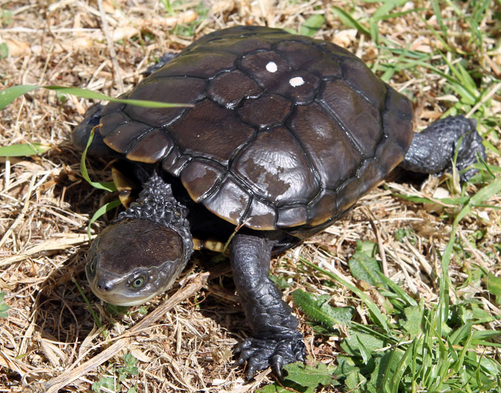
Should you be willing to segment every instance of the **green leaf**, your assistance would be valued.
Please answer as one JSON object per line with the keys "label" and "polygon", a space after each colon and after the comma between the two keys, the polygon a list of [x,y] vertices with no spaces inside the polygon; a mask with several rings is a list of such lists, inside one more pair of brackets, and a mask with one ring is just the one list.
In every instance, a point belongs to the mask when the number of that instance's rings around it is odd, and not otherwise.
{"label": "green leaf", "polygon": [[127,366],[123,368],[132,375],[137,375],[137,367],[135,367],[137,363],[137,359],[131,354],[129,353],[125,353],[123,357],[124,364]]}
{"label": "green leaf", "polygon": [[109,101],[118,103],[122,103],[141,107],[154,108],[186,107],[189,107],[193,105],[187,104],[167,103],[163,102],[143,100],[123,99],[110,97],[104,94],[85,89],[79,88],[70,87],[52,86],[38,86],[50,90],[59,91],[57,92],[73,95],[82,98],[100,100]]}
{"label": "green leaf", "polygon": [[366,28],[349,14],[349,13],[339,7],[336,6],[332,8],[332,12],[339,17],[343,24],[349,27],[357,29],[360,32],[367,35],[370,35],[370,31]]}
{"label": "green leaf", "polygon": [[103,376],[100,380],[92,384],[91,389],[91,390],[95,392],[99,392],[103,389],[100,388],[105,388],[109,390],[114,392],[115,390],[114,379],[111,377],[105,377]]}
{"label": "green leaf", "polygon": [[0,45],[0,59],[2,59],[6,58],[9,54],[9,49],[6,43],[4,42],[3,41]]}
{"label": "green leaf", "polygon": [[321,268],[314,264],[304,258],[300,258],[300,262],[301,262],[311,267],[344,286],[354,293],[364,302],[368,309],[371,317],[374,323],[378,326],[382,328],[386,332],[390,332],[387,318],[384,314],[382,314],[377,305],[373,302],[371,298],[361,290],[347,281],[342,278],[338,275]]}
{"label": "green leaf", "polygon": [[172,4],[171,4],[170,0],[160,0],[160,2],[164,7],[168,14],[172,14],[173,12]]}
{"label": "green leaf", "polygon": [[410,201],[414,203],[421,203],[425,204],[429,203],[434,204],[441,203],[445,206],[449,205],[458,206],[464,205],[469,200],[469,196],[465,196],[454,198],[441,198],[431,199],[424,197],[419,197],[410,195],[402,194],[394,194],[395,196],[405,200]]}
{"label": "green leaf", "polygon": [[424,305],[421,304],[420,306],[410,307],[405,308],[404,312],[407,320],[403,327],[408,334],[413,338],[422,332],[422,326],[424,310]]}
{"label": "green leaf", "polygon": [[496,302],[497,304],[501,304],[501,278],[494,275],[495,274],[489,273],[486,278],[485,280],[487,285],[487,289],[490,293],[496,297]]}
{"label": "green leaf", "polygon": [[293,300],[295,304],[309,319],[322,324],[327,327],[332,329],[334,325],[342,324],[346,324],[350,322],[354,314],[354,309],[349,307],[337,308],[332,307],[327,303],[331,298],[322,296],[317,299],[312,295],[299,289],[293,292]]}
{"label": "green leaf", "polygon": [[332,371],[325,364],[319,363],[314,367],[305,365],[301,362],[297,362],[283,366],[287,373],[286,379],[307,388],[304,392],[309,392],[313,393],[318,385],[328,386],[334,382],[332,375]]}
{"label": "green leaf", "polygon": [[378,261],[369,254],[363,250],[363,246],[361,242],[357,241],[357,250],[349,261],[349,266],[352,276],[359,280],[363,280],[370,284],[374,286],[377,284],[382,282],[379,277],[378,273],[380,273],[381,269]]}
{"label": "green leaf", "polygon": [[349,374],[348,375],[345,381],[346,387],[349,392],[359,393],[361,392],[358,388],[365,385],[367,383],[367,379],[358,371],[354,371]]}
{"label": "green leaf", "polygon": [[127,377],[132,376],[137,376],[139,373],[138,367],[136,366],[137,362],[137,360],[133,355],[129,353],[125,353],[123,357],[123,359],[125,366],[117,370],[119,376],[118,380],[121,382],[125,380]]}
{"label": "green leaf", "polygon": [[372,351],[368,349],[368,348],[365,344],[365,342],[361,341],[361,339],[359,335],[358,334],[354,337],[358,340],[358,347],[359,353],[363,360],[364,364],[368,364],[370,359],[371,359]]}
{"label": "green leaf", "polygon": [[308,36],[312,36],[321,28],[325,21],[325,17],[324,16],[319,14],[317,14],[310,16],[301,26],[299,32],[299,34]]}
{"label": "green leaf", "polygon": [[25,143],[21,144],[18,144],[0,147],[0,157],[14,157],[29,156],[38,154],[42,154],[52,148],[52,145],[45,144],[39,143]]}
{"label": "green leaf", "polygon": [[405,239],[408,238],[412,239],[412,238],[415,233],[413,229],[409,227],[404,227],[406,228],[400,228],[395,231],[394,236],[397,241],[401,242]]}
{"label": "green leaf", "polygon": [[[266,386],[256,391],[259,393],[290,393],[290,390],[286,387],[281,386],[276,384],[271,384]],[[284,385],[288,384],[285,381]]]}
{"label": "green leaf", "polygon": [[341,344],[341,346],[349,355],[363,357],[365,365],[368,360],[367,355],[370,354],[375,353],[376,350],[380,349],[386,345],[385,341],[379,338],[372,334],[367,333],[363,333],[352,330],[350,330],[350,334]]}
{"label": "green leaf", "polygon": [[0,93],[0,110],[4,109],[4,108],[18,97],[38,88],[38,85],[21,85],[17,86],[13,86],[3,90]]}
{"label": "green leaf", "polygon": [[[393,304],[394,304],[396,300],[400,301],[403,305],[407,307],[412,306],[410,307],[418,306],[416,300],[409,296],[398,284],[394,283],[391,279],[387,277],[381,272],[378,275],[382,283],[383,283],[397,296],[391,296],[390,299]],[[381,293],[389,298],[390,294]]]}
{"label": "green leaf", "polygon": [[6,304],[4,302],[5,293],[0,291],[0,318],[6,318],[8,317],[8,313],[6,312],[11,308]]}

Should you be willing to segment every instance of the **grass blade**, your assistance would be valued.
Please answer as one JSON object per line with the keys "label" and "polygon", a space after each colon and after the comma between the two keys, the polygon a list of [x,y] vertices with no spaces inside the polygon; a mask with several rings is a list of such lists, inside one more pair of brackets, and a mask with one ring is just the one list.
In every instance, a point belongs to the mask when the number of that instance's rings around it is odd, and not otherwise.
{"label": "grass blade", "polygon": [[303,258],[300,258],[300,261],[305,264],[320,272],[341,284],[357,295],[366,305],[375,323],[383,329],[388,333],[390,332],[386,317],[379,309],[376,304],[372,301],[370,297],[361,290],[343,279],[337,275],[319,267]]}
{"label": "grass blade", "polygon": [[17,98],[29,92],[39,88],[56,91],[60,93],[73,95],[82,98],[108,101],[144,107],[153,108],[188,107],[193,106],[190,104],[168,103],[155,101],[141,100],[123,99],[110,97],[104,94],[81,88],[56,86],[26,85],[19,85],[10,87],[0,92],[0,110],[4,109],[4,108]]}
{"label": "grass blade", "polygon": [[118,199],[110,202],[104,205],[97,210],[92,217],[88,224],[87,229],[89,240],[91,240],[91,224],[93,223],[102,216],[108,212],[121,205],[121,201]]}
{"label": "grass blade", "polygon": [[39,143],[25,143],[21,144],[18,144],[7,146],[0,147],[0,157],[14,157],[29,156],[33,155],[42,154],[52,148],[52,145]]}
{"label": "grass blade", "polygon": [[82,155],[81,159],[81,163],[80,167],[82,176],[92,187],[110,192],[118,191],[117,190],[113,182],[95,182],[90,179],[86,165],[86,158],[88,150],[93,140],[94,136],[94,130],[92,130],[90,134],[88,142],[86,147]]}
{"label": "grass blade", "polygon": [[27,93],[40,87],[41,86],[35,85],[21,85],[17,86],[13,86],[3,90],[0,93],[0,110],[4,109],[8,105],[17,98]]}

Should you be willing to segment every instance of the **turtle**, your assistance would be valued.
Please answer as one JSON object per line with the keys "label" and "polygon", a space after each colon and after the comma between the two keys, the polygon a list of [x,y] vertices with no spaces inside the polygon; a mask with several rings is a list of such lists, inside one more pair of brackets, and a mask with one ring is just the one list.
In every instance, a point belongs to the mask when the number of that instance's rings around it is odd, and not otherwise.
{"label": "turtle", "polygon": [[144,303],[169,288],[186,265],[194,250],[208,244],[204,239],[215,238],[224,243],[230,239],[229,256],[234,282],[252,334],[237,346],[237,366],[247,363],[246,378],[252,378],[257,371],[269,367],[280,377],[284,364],[305,360],[305,348],[296,317],[268,275],[272,258],[332,224],[397,167],[413,172],[428,174],[450,170],[454,156],[464,182],[476,172],[469,166],[486,156],[482,138],[476,129],[476,122],[461,115],[438,120],[420,133],[414,133],[412,104],[407,98],[377,77],[358,57],[333,43],[290,33],[280,29],[254,26],[237,26],[208,34],[194,42],[142,80],[125,98],[181,103],[188,106],[171,108],[147,108],[114,102],[93,107],[73,135],[74,144],[81,149],[95,125],[98,132],[90,151],[105,159],[116,158],[124,165],[118,172],[135,179],[143,186],[139,195],[93,242],[87,253],[86,273],[92,290],[101,300],[118,305],[135,305]]}

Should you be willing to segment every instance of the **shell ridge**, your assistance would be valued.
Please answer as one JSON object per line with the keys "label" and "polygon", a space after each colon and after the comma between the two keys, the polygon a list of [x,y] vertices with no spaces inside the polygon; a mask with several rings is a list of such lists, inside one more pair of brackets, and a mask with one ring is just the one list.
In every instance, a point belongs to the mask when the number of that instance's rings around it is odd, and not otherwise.
{"label": "shell ridge", "polygon": [[123,125],[127,124],[131,121],[130,117],[123,113],[126,118],[124,121],[118,124],[110,131],[105,135],[104,136],[101,132],[102,126],[102,119],[104,119],[104,117],[101,119],[100,123],[101,127],[99,127],[99,131],[104,139],[104,140],[106,144],[106,140],[107,136],[114,132],[117,128]]}
{"label": "shell ridge", "polygon": [[[229,159],[228,162],[226,170],[230,172],[235,175],[231,169],[233,165],[233,163],[244,150],[255,141],[259,132],[260,131],[255,128],[257,127],[251,126],[251,125],[244,122],[246,124],[252,127],[254,131],[253,132],[249,138],[245,141],[237,148]],[[240,118],[237,113],[238,118],[240,119]]]}
{"label": "shell ridge", "polygon": [[[243,177],[240,174],[236,173],[230,168],[228,172],[232,178],[241,188],[251,190],[253,198],[265,204],[274,208],[276,215],[277,213],[277,204],[270,201],[265,197],[259,194],[260,190],[254,184]],[[279,206],[285,206],[285,204]]]}
{"label": "shell ridge", "polygon": [[[286,122],[292,115],[295,106],[295,102],[288,97],[283,94],[264,90],[262,94],[258,97],[260,98],[266,96],[276,96],[284,99],[292,104],[290,109],[288,113],[283,117],[282,121],[278,122],[258,128],[256,125],[245,121],[236,110],[235,112],[240,120],[244,123],[249,125],[257,130],[257,133],[275,128],[281,126],[285,127]],[[242,100],[242,105],[238,107],[243,107],[245,102],[253,100],[255,98],[251,98]]]}
{"label": "shell ridge", "polygon": [[[388,111],[388,101],[390,93],[388,89],[388,85],[385,83],[383,83],[385,97],[382,104],[382,108],[376,108],[379,113],[379,119],[380,129],[382,132],[379,138],[376,143],[374,150],[374,155],[370,157],[369,156],[365,156],[367,159],[372,158],[377,158],[376,153],[378,147],[382,144],[384,139],[387,135],[385,131],[383,113]],[[374,105],[367,95],[363,91],[359,89],[352,83],[350,79],[346,78],[345,77],[344,81],[353,91],[368,102],[371,106],[375,106]],[[343,62],[341,62],[342,71],[344,72]],[[378,164],[379,166],[379,160],[377,160]],[[372,70],[369,71],[372,73]]]}
{"label": "shell ridge", "polygon": [[369,160],[375,158],[373,157],[370,158],[362,157],[362,159],[358,166],[340,183],[336,186],[338,187],[332,188],[326,187],[325,190],[337,193],[351,181],[354,179],[358,179],[359,177],[359,173],[362,167],[364,166],[365,162]]}
{"label": "shell ridge", "polygon": [[366,158],[361,147],[351,134],[351,133],[344,123],[334,111],[330,107],[323,99],[319,99],[318,102],[321,107],[329,114],[338,125],[358,152],[362,156],[360,157]]}
{"label": "shell ridge", "polygon": [[[351,81],[347,79],[343,79],[344,82],[356,93],[365,100],[371,105],[374,106],[373,104],[366,94],[355,86]],[[386,98],[388,95],[388,90],[386,84],[384,84],[385,90],[385,101],[383,105],[383,108],[378,108],[377,107],[378,111],[382,112],[382,110],[387,108],[386,103]]]}
{"label": "shell ridge", "polygon": [[389,140],[390,138],[386,131],[384,121],[384,113],[388,111],[388,101],[390,94],[387,84],[384,84],[385,88],[385,97],[383,101],[383,108],[379,109],[380,119],[379,118],[380,126],[381,131],[382,129],[382,134],[378,141],[378,142],[374,150],[374,155],[373,157],[377,163],[380,169],[384,172],[384,168],[381,164],[379,158],[377,154],[378,148],[384,144],[384,142]]}
{"label": "shell ridge", "polygon": [[286,61],[288,66],[292,68],[292,66],[288,58],[284,56],[278,51],[271,49],[258,49],[244,55],[239,56],[235,61],[235,63],[239,71],[244,72],[248,76],[252,78],[264,92],[268,92],[270,94],[274,94],[273,92],[268,90],[265,86],[256,79],[252,73],[247,71],[241,64],[244,59],[250,56],[260,53],[269,53],[267,52],[279,53]]}
{"label": "shell ridge", "polygon": [[159,70],[155,71],[155,73],[151,74],[151,76],[144,80],[149,82],[157,80],[167,79],[172,78],[181,78],[186,79],[188,78],[193,79],[197,79],[205,81],[209,79],[204,77],[187,75],[182,74],[162,75],[154,75],[159,71],[164,69],[162,68]]}
{"label": "shell ridge", "polygon": [[251,190],[253,195],[259,200],[265,201],[269,204],[271,203],[266,198],[262,197],[258,194],[261,191],[250,181],[249,181],[239,174],[234,171],[233,166],[234,168],[234,163],[245,150],[249,146],[254,142],[257,137],[258,133],[255,129],[253,136],[245,145],[241,147],[231,159],[228,164],[228,171],[235,180],[240,186]]}
{"label": "shell ridge", "polygon": [[[386,100],[389,94],[387,87],[385,90],[385,97],[384,108],[376,108],[378,111],[380,116],[379,120],[380,130],[383,131],[380,136],[376,143],[373,156],[368,156],[362,153],[366,159],[374,158],[376,156],[375,152],[376,152],[378,146],[382,143],[383,139],[387,134],[384,132],[385,128],[384,127],[383,112],[387,112],[386,104]],[[363,92],[358,89],[354,87],[352,83],[346,79],[343,81],[357,94],[368,102],[372,106],[374,106],[367,96]]]}
{"label": "shell ridge", "polygon": [[252,56],[258,53],[275,52],[277,52],[272,49],[265,48],[263,49],[257,49],[251,52],[241,55],[238,56],[235,61],[235,67],[240,71],[252,79],[256,83],[264,90],[265,90],[261,85],[255,78],[253,74],[245,69],[241,64],[243,60],[247,57]]}
{"label": "shell ridge", "polygon": [[210,188],[203,193],[196,202],[203,204],[205,200],[211,197],[216,194],[219,190],[223,182],[227,179],[230,174],[230,171],[218,162],[201,156],[195,156],[185,165],[184,165],[182,169],[179,177],[181,177],[181,174],[193,161],[198,160],[202,161],[203,160],[209,161],[212,163],[214,163],[217,168],[222,169],[222,176],[219,177]]}
{"label": "shell ridge", "polygon": [[195,101],[192,105],[194,106],[192,107],[188,107],[182,108],[182,112],[177,116],[173,119],[167,123],[162,125],[161,128],[167,131],[171,127],[179,121],[188,113],[198,104],[207,99],[209,98],[204,93],[204,97],[200,99]]}
{"label": "shell ridge", "polygon": [[[290,119],[292,118],[292,114],[284,123],[284,127],[291,135],[296,141],[300,147],[305,157],[306,161],[307,161],[315,179],[318,182],[320,190],[325,189],[325,185],[323,181],[314,159],[310,155],[306,149],[303,143],[290,126]],[[294,106],[291,112],[295,113],[296,109]]]}
{"label": "shell ridge", "polygon": [[155,130],[155,127],[149,127],[151,128],[146,131],[145,131],[139,135],[135,136],[133,139],[133,141],[129,146],[124,153],[126,155],[148,134],[154,130]]}
{"label": "shell ridge", "polygon": [[212,212],[219,217],[220,217],[235,224],[240,222],[241,218],[243,214],[247,209],[248,205],[248,201],[243,209],[241,208],[235,211],[230,212],[238,215],[238,219],[233,219],[230,214],[226,215],[220,211],[210,206],[211,202],[218,200],[219,194],[227,181],[233,182],[244,195],[247,195],[248,199],[251,199],[252,194],[238,182],[235,178],[230,172],[226,172],[217,183],[217,187],[213,187],[213,192],[204,199],[203,204],[208,210]]}
{"label": "shell ridge", "polygon": [[[244,59],[243,58],[243,55],[241,58],[237,59],[236,64],[236,69],[241,72],[248,77],[254,81],[257,85],[262,90],[260,95],[261,95],[266,92],[266,90],[256,79],[253,74],[244,69],[245,68],[240,67],[240,60]],[[241,103],[242,104],[245,100],[242,100]]]}
{"label": "shell ridge", "polygon": [[255,195],[254,193],[251,193],[245,209],[243,209],[243,212],[239,218],[239,225],[245,225],[246,221],[249,219],[249,215],[252,203],[254,199]]}

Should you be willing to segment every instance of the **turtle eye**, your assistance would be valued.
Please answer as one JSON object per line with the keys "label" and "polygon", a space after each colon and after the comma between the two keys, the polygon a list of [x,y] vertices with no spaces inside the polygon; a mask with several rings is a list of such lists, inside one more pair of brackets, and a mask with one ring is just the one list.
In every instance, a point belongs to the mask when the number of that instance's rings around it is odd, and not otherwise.
{"label": "turtle eye", "polygon": [[146,283],[146,276],[144,275],[140,275],[136,277],[129,283],[129,285],[130,287],[136,290],[141,289]]}

